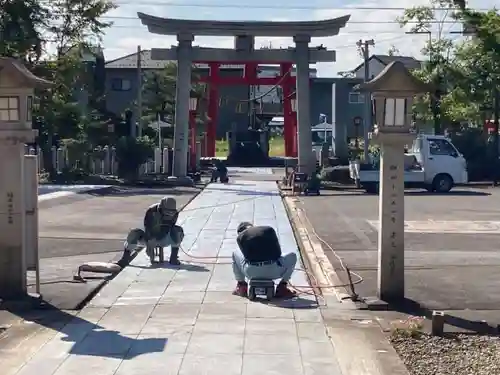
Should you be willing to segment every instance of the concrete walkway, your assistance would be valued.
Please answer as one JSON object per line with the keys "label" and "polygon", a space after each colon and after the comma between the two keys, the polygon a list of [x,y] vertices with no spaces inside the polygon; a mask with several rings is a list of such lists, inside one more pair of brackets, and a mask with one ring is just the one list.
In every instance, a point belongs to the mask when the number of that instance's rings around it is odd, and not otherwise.
{"label": "concrete walkway", "polygon": [[[107,285],[75,319],[52,338],[18,371],[17,375],[224,375],[284,375],[336,375],[340,373],[332,345],[325,332],[325,327],[314,296],[303,294],[295,301],[282,302],[277,306],[248,300],[230,295],[235,284],[228,258],[236,246],[236,227],[242,220],[271,225],[277,229],[284,251],[297,251],[295,240],[283,205],[274,182],[236,181],[228,185],[211,184],[187,206],[179,218],[186,232],[184,249],[193,256],[214,259],[195,259],[183,254],[183,262],[204,261],[210,264],[186,263],[178,269],[165,266],[150,268],[145,254],[141,253],[132,264]],[[292,280],[295,285],[304,285],[308,282],[303,272],[296,272]]]}

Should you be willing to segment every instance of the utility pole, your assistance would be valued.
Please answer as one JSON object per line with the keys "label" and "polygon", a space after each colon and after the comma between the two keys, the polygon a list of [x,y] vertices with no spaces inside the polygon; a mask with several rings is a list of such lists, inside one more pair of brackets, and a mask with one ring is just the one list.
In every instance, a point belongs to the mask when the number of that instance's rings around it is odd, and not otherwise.
{"label": "utility pole", "polygon": [[142,55],[141,47],[140,44],[137,48],[137,88],[136,99],[137,103],[136,108],[136,121],[132,123],[133,130],[131,134],[134,137],[136,137],[136,123],[137,125],[137,134],[139,137],[142,136],[142,128],[141,124],[142,112]]}
{"label": "utility pole", "polygon": [[[372,105],[371,98],[369,93],[365,93],[364,104],[364,122],[363,120],[364,127],[363,131],[364,141],[364,156],[365,160],[368,160],[369,144],[369,134],[372,123]],[[370,81],[370,75],[369,62],[370,54],[369,50],[370,46],[376,45],[373,39],[367,40],[364,41],[360,39],[357,43],[358,48],[360,49],[363,55],[364,63],[364,82]]]}

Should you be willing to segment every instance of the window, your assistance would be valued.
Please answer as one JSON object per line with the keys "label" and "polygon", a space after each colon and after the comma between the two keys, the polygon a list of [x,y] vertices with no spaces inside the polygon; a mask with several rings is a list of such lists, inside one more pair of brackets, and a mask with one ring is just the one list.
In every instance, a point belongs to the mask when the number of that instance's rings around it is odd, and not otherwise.
{"label": "window", "polygon": [[429,145],[430,154],[433,155],[446,155],[453,156],[458,154],[457,150],[454,147],[450,142],[444,139],[428,139]]}
{"label": "window", "polygon": [[0,97],[0,121],[20,121],[20,116],[19,97]]}
{"label": "window", "polygon": [[354,92],[350,92],[352,93],[349,93],[349,103],[354,104],[364,103],[364,95],[359,93]]}
{"label": "window", "polygon": [[402,98],[386,98],[385,101],[384,126],[405,126],[406,112],[406,100]]}
{"label": "window", "polygon": [[26,113],[27,119],[26,117],[27,122],[31,122],[32,120],[33,102],[33,98],[32,96],[28,96],[27,99],[27,115]]}
{"label": "window", "polygon": [[126,79],[117,78],[113,78],[111,82],[111,86],[113,91],[127,91],[131,90],[131,81]]}

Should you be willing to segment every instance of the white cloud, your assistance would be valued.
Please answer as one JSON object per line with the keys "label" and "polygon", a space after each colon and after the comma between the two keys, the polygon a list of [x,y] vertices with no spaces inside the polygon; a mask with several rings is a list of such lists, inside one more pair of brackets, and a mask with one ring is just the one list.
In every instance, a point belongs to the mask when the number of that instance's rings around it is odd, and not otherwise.
{"label": "white cloud", "polygon": [[[361,39],[375,39],[375,46],[371,48],[371,53],[386,54],[393,44],[403,55],[421,57],[420,51],[428,37],[426,34],[409,35],[393,21],[402,14],[402,10],[393,10],[387,8],[406,8],[418,5],[428,5],[428,0],[401,0],[396,3],[388,0],[360,0],[342,4],[342,9],[313,11],[286,9],[286,4],[280,9],[261,10],[245,8],[243,13],[240,9],[171,7],[167,6],[127,5],[114,10],[110,15],[114,17],[131,17],[132,19],[116,20],[116,26],[109,31],[104,39],[106,59],[112,59],[135,52],[138,44],[144,49],[167,47],[177,43],[175,37],[150,34],[138,19],[134,19],[138,11],[156,15],[177,18],[214,19],[264,19],[276,21],[297,20],[318,20],[352,14],[346,28],[340,30],[340,34],[334,37],[313,39],[311,45],[322,45],[337,51],[337,61],[333,63],[323,63],[317,65],[320,76],[334,76],[338,72],[352,69],[361,63],[361,58],[357,50],[356,42]],[[196,37],[195,44],[220,48],[231,48],[234,42],[230,37]],[[293,45],[291,38],[257,38],[256,47],[271,43],[276,47],[284,47]],[[493,8],[497,0],[471,0],[468,5],[475,8]],[[328,6],[340,8],[336,4]]]}

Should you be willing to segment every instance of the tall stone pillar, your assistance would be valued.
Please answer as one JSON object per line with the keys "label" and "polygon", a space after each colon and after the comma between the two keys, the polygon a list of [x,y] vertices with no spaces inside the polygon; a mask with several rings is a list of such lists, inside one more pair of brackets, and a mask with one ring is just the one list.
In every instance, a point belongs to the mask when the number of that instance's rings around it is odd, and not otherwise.
{"label": "tall stone pillar", "polygon": [[188,159],[189,112],[189,105],[191,85],[191,70],[192,58],[191,54],[194,37],[192,34],[179,34],[177,37],[178,42],[177,53],[177,73],[176,96],[175,113],[174,136],[173,173],[174,177],[186,177],[187,173]]}
{"label": "tall stone pillar", "polygon": [[310,90],[309,67],[309,48],[310,36],[303,35],[293,37],[296,45],[295,51],[296,73],[297,121],[298,120],[297,128],[298,144],[298,165],[301,172],[311,173],[314,169],[312,154],[312,137],[310,113]]}
{"label": "tall stone pillar", "polygon": [[392,301],[404,298],[405,292],[404,229],[404,145],[409,137],[398,135],[387,135],[381,143],[380,172],[381,179],[380,184],[379,215],[379,222],[385,224],[380,226],[378,234],[378,297],[384,301]]}
{"label": "tall stone pillar", "polygon": [[16,134],[20,131],[0,130],[0,176],[4,176],[0,180],[0,298],[7,299],[25,296],[27,292],[26,278],[25,243],[24,239],[25,223],[25,198],[23,192],[24,179],[23,175],[24,153],[24,144],[16,140]]}

